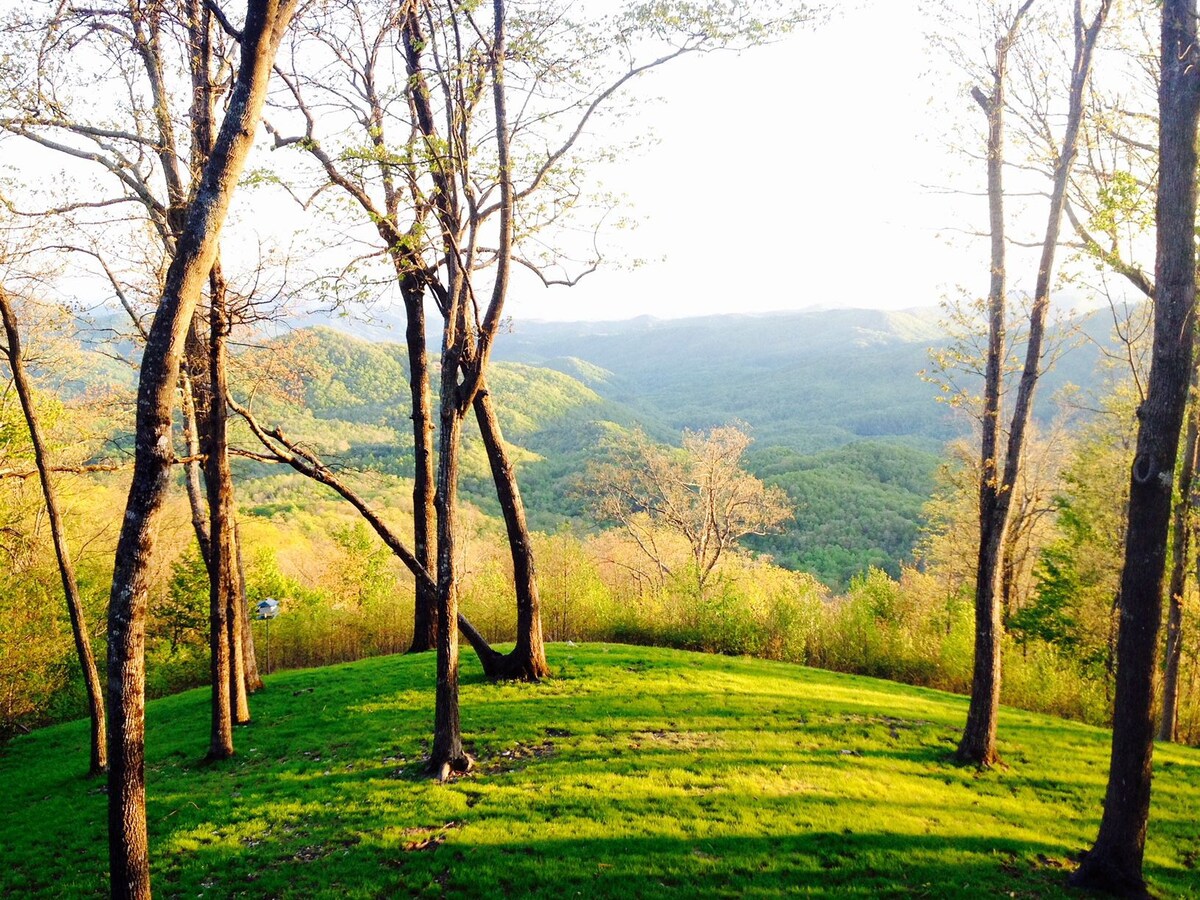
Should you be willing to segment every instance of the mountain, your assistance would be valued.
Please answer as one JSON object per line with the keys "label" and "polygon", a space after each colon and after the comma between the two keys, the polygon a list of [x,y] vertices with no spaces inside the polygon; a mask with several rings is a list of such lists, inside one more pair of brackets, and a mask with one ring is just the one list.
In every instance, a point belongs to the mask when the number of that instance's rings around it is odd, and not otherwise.
{"label": "mountain", "polygon": [[[944,443],[969,432],[967,419],[936,401],[937,388],[918,376],[929,364],[929,352],[949,342],[936,310],[883,311],[859,309],[660,320],[649,317],[620,322],[518,322],[498,339],[490,381],[503,427],[519,465],[522,489],[534,528],[549,530],[566,521],[587,521],[574,489],[608,428],[640,427],[657,440],[678,444],[681,431],[737,421],[747,424],[755,440],[748,463],[757,475],[786,489],[797,511],[787,533],[758,539],[753,545],[787,566],[811,571],[836,588],[871,564],[897,575],[901,561],[910,557]],[[304,357],[312,367],[300,403],[290,410],[299,434],[338,453],[339,462],[403,475],[412,469],[405,348],[377,338],[400,333],[379,317],[372,323],[330,319],[331,328],[304,329],[285,340],[304,340]],[[1108,319],[1094,314],[1057,331],[1066,348],[1038,394],[1043,418],[1053,414],[1050,399],[1067,381],[1094,387],[1098,347],[1107,341]],[[464,458],[463,494],[489,512],[498,512],[478,437],[468,430]]]}
{"label": "mountain", "polygon": [[[813,572],[836,589],[871,564],[897,575],[901,561],[910,558],[945,443],[970,432],[966,417],[935,401],[939,390],[917,374],[930,366],[930,350],[949,343],[936,309],[891,311],[841,309],[664,320],[646,317],[620,322],[516,322],[497,341],[489,380],[506,438],[512,446],[532,527],[550,531],[565,522],[589,523],[575,488],[607,432],[640,427],[658,441],[678,444],[682,430],[743,422],[755,439],[747,462],[753,472],[788,491],[797,513],[786,533],[757,539],[753,546],[788,566]],[[406,352],[396,323],[378,316],[373,322],[325,318],[325,326],[300,328],[242,352],[235,368],[244,382],[255,369],[255,354],[278,382],[280,369],[291,376],[291,394],[234,385],[246,397],[253,393],[260,416],[321,453],[331,463],[407,478],[413,468]],[[1067,348],[1038,391],[1040,417],[1055,415],[1052,397],[1068,381],[1092,391],[1098,385],[1097,362],[1112,326],[1107,313],[1083,317],[1058,330],[1054,341]],[[464,497],[492,514],[499,513],[479,436],[472,426],[465,433],[462,487]],[[241,476],[255,481],[274,469],[239,460]],[[116,381],[127,372],[103,373],[97,367],[93,380]],[[87,387],[71,384],[63,392],[76,393]]]}

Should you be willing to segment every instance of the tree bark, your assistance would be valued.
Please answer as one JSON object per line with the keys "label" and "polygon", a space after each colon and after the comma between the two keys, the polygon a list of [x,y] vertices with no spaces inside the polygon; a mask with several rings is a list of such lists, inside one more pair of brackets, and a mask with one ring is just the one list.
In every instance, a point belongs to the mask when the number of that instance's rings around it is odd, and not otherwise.
{"label": "tree bark", "polygon": [[[1176,504],[1173,519],[1172,567],[1167,595],[1168,600],[1167,637],[1163,683],[1162,712],[1158,735],[1159,740],[1172,742],[1177,741],[1179,681],[1179,672],[1182,653],[1183,597],[1186,585],[1187,563],[1191,533],[1189,525],[1195,497],[1193,487],[1200,431],[1197,420],[1200,410],[1193,397],[1187,429],[1178,484],[1179,499]],[[1192,380],[1195,391],[1197,376],[1193,370]]]}
{"label": "tree bark", "polygon": [[159,514],[168,488],[172,461],[171,414],[186,333],[217,252],[220,232],[259,121],[275,52],[294,11],[296,0],[248,0],[238,73],[221,130],[185,219],[144,354],[138,392],[134,471],[116,554],[108,623],[109,751],[108,814],[111,891],[114,898],[150,898],[144,779],[145,628],[150,561],[156,548]]}
{"label": "tree bark", "polygon": [[1196,289],[1195,252],[1197,118],[1200,114],[1200,57],[1197,53],[1196,0],[1165,0],[1163,7],[1159,101],[1160,121],[1154,338],[1147,396],[1139,412],[1140,422],[1131,479],[1128,524],[1120,592],[1120,622],[1110,772],[1097,840],[1070,880],[1074,886],[1133,896],[1146,895],[1142,867],[1151,791],[1154,724],[1154,693],[1167,539],[1171,510],[1173,475],[1193,359]]}
{"label": "tree bark", "polygon": [[264,685],[258,668],[247,591],[244,560],[240,530],[235,523],[234,530],[238,586],[235,596],[238,606],[238,613],[242,622],[242,653],[246,692],[253,693],[263,689]]}
{"label": "tree bark", "polygon": [[183,426],[188,459],[185,465],[185,483],[192,520],[193,530],[196,536],[201,556],[207,568],[211,554],[211,545],[207,518],[207,510],[201,478],[202,460],[200,437],[199,414],[197,408],[198,399],[201,393],[192,374],[193,366],[203,364],[202,356],[195,354],[191,334],[189,334],[185,368],[181,375],[180,383]]}
{"label": "tree bark", "polygon": [[[438,529],[437,578],[438,619],[444,623],[456,622],[458,618],[458,576],[455,550],[459,453],[464,415],[458,403],[458,357],[451,346],[443,350],[442,371],[441,427],[439,437],[438,475],[435,502]],[[462,745],[458,695],[458,678],[459,662],[458,629],[444,626],[437,635],[437,666],[434,732],[428,769],[440,780],[446,781],[452,772],[467,772],[473,763]]]}
{"label": "tree bark", "polygon": [[91,640],[63,522],[50,469],[50,465],[33,396],[33,391],[25,370],[19,327],[8,293],[0,286],[0,311],[7,342],[7,355],[14,384],[29,433],[50,526],[77,655],[84,679],[89,708],[90,734],[89,776],[98,776],[107,769],[108,759],[105,729],[105,713],[101,682],[91,644]]}
{"label": "tree bark", "polygon": [[[1054,263],[1069,178],[1075,155],[1095,42],[1107,16],[1111,0],[1102,0],[1093,21],[1085,26],[1081,0],[1075,0],[1075,49],[1067,120],[1056,163],[1047,224],[1036,281],[1024,363],[1009,429],[1002,476],[996,482],[997,459],[985,455],[981,478],[993,481],[993,487],[981,491],[981,536],[976,588],[976,660],[967,723],[957,753],[959,760],[987,767],[996,760],[995,738],[1000,686],[1000,639],[998,595],[1002,588],[999,560],[1011,516],[1012,495],[1021,471],[1026,431],[1030,422],[1035,389],[1041,373],[1041,357]],[[995,414],[998,420],[999,371],[993,372],[992,324],[990,329],[987,380],[997,376]],[[991,386],[985,387],[985,434],[989,429]],[[989,198],[992,194],[992,126],[989,130]],[[994,104],[988,107],[989,119],[1002,117],[1002,109]],[[1018,16],[1030,7],[1028,0],[1018,11]],[[992,96],[1004,97],[1002,86]],[[990,314],[993,320],[998,310],[991,305]],[[992,206],[993,227],[997,209]]]}
{"label": "tree bark", "polygon": [[492,648],[480,634],[460,619],[460,627],[480,659],[488,679],[538,681],[550,674],[545,655],[535,564],[523,502],[491,399],[484,381],[474,399],[473,404],[505,522],[513,567],[517,617],[516,645],[510,653],[502,654]]}
{"label": "tree bark", "polygon": [[206,461],[206,480],[213,546],[213,556],[210,568],[210,594],[213,603],[223,606],[223,651],[228,657],[227,683],[227,714],[231,724],[243,724],[250,721],[244,666],[242,629],[244,613],[237,597],[240,586],[237,565],[233,484],[228,452],[227,361],[226,340],[229,328],[225,284],[218,259],[210,272],[209,360],[211,389],[208,445]]}
{"label": "tree bark", "polygon": [[[400,277],[406,312],[406,340],[409,365],[414,447],[413,519],[414,523],[413,552],[425,571],[431,573],[436,572],[436,526],[432,407],[425,332],[424,289],[411,275]],[[414,587],[414,619],[413,638],[408,653],[425,652],[436,648],[439,629],[437,594],[428,582],[418,578]]]}

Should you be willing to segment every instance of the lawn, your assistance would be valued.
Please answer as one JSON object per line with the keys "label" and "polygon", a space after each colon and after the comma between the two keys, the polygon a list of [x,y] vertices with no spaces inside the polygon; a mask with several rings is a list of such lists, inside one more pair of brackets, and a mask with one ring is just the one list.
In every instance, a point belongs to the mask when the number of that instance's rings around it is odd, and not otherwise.
{"label": "lawn", "polygon": [[[474,773],[441,786],[426,778],[422,765],[432,727],[433,658],[399,656],[272,676],[252,702],[255,722],[236,731],[238,756],[225,764],[201,765],[208,730],[207,691],[194,691],[149,704],[147,760],[152,876],[156,897],[355,898],[427,895],[524,897],[807,896],[1059,896],[1075,856],[1095,837],[1106,776],[1108,733],[1042,715],[1004,710],[999,728],[1004,767],[984,773],[954,764],[951,756],[967,707],[963,697],[784,664],[618,645],[550,646],[554,678],[540,685],[491,685],[464,655],[462,702],[464,735],[479,764]],[[78,722],[34,732],[0,749],[0,777],[11,812],[0,820],[0,897],[86,897],[106,894],[105,801],[101,782],[86,780],[86,723]],[[1159,744],[1145,874],[1159,896],[1200,896],[1200,751]]]}

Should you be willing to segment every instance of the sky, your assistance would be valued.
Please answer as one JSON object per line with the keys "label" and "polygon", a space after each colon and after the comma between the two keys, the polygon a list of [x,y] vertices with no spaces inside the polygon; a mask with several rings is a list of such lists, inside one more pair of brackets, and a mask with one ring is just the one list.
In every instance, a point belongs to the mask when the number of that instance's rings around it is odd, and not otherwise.
{"label": "sky", "polygon": [[820,307],[870,307],[896,309],[935,305],[946,292],[986,290],[986,248],[961,233],[986,221],[986,199],[944,193],[949,169],[965,166],[947,147],[945,135],[952,105],[973,106],[959,82],[922,75],[932,65],[916,0],[852,0],[838,4],[830,21],[769,46],[678,61],[642,79],[635,93],[662,102],[639,104],[632,127],[652,129],[659,142],[649,150],[632,155],[607,177],[608,186],[630,197],[632,215],[641,223],[633,235],[635,251],[650,262],[633,271],[604,268],[574,287],[546,289],[531,281],[517,281],[507,309],[516,319],[618,319],[647,314],[662,318],[732,312],[759,312]]}
{"label": "sky", "polygon": [[[964,234],[986,224],[986,198],[945,191],[946,186],[975,187],[983,180],[982,167],[948,148],[952,119],[982,118],[965,92],[962,74],[947,76],[945,60],[928,50],[919,0],[832,0],[829,20],[764,47],[684,58],[652,72],[636,83],[625,127],[631,142],[650,132],[658,142],[628,154],[604,173],[604,187],[626,196],[638,228],[607,247],[609,263],[572,288],[546,288],[518,267],[505,311],[516,320],[602,320],[649,315],[661,318],[830,307],[912,308],[934,306],[947,294],[984,292],[987,283],[985,242]],[[255,219],[286,221],[293,212],[288,211]],[[623,264],[635,255],[647,261],[635,270]],[[9,140],[5,150],[32,151]],[[257,193],[241,202],[263,202]],[[616,0],[577,0],[592,5]]]}

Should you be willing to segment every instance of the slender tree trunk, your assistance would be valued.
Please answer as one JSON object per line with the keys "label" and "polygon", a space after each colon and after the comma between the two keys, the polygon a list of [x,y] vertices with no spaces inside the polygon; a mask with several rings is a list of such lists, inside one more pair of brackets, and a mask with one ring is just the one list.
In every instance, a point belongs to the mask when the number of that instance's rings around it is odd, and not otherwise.
{"label": "slender tree trunk", "polygon": [[150,898],[144,779],[145,625],[151,559],[156,548],[159,514],[168,488],[172,461],[171,414],[186,333],[217,252],[220,231],[257,127],[276,50],[295,8],[295,0],[248,0],[238,74],[218,139],[187,214],[143,357],[138,393],[134,470],[116,554],[108,623],[109,752],[108,813],[111,891],[114,898]]}
{"label": "slender tree trunk", "polygon": [[209,346],[210,378],[212,390],[210,413],[210,437],[207,462],[207,484],[214,551],[210,586],[225,606],[225,640],[229,654],[228,688],[229,716],[233,724],[244,724],[250,721],[243,652],[244,599],[238,602],[241,584],[237,565],[236,518],[233,483],[228,451],[227,358],[226,342],[229,328],[225,282],[217,259],[210,274],[210,325]]}
{"label": "slender tree trunk", "polygon": [[[1197,421],[1200,410],[1193,397],[1191,414],[1189,418],[1178,484],[1179,499],[1174,510],[1173,528],[1172,567],[1168,591],[1167,637],[1163,686],[1162,713],[1158,736],[1159,740],[1176,742],[1178,723],[1179,672],[1182,653],[1183,599],[1186,584],[1187,562],[1191,532],[1189,525],[1194,500],[1193,483],[1200,430]],[[1197,377],[1193,371],[1192,382],[1195,390]]]}
{"label": "slender tree trunk", "polygon": [[98,776],[107,769],[108,759],[105,725],[105,713],[101,682],[93,653],[89,631],[66,536],[31,386],[25,370],[18,323],[8,293],[0,286],[0,311],[7,342],[7,355],[14,384],[29,433],[50,526],[77,655],[84,679],[88,701],[90,724],[90,749],[89,776]]}
{"label": "slender tree trunk", "polygon": [[207,568],[211,555],[211,543],[208,529],[207,510],[201,478],[202,462],[197,405],[199,392],[190,371],[195,364],[203,364],[202,357],[195,354],[191,334],[189,334],[187,355],[187,368],[182,372],[180,381],[184,432],[188,459],[185,465],[185,482],[193,526],[202,558]]}
{"label": "slender tree trunk", "polygon": [[245,687],[247,692],[253,693],[263,689],[264,685],[258,668],[247,592],[245,568],[240,530],[235,522],[234,530],[238,588],[235,597],[239,608],[238,613],[242,621],[242,655],[244,667]]}
{"label": "slender tree trunk", "polygon": [[[437,576],[438,618],[443,623],[457,622],[458,616],[458,575],[455,555],[458,471],[463,415],[457,407],[457,353],[444,351],[442,366],[441,428],[439,438],[438,472],[436,506],[438,533]],[[434,733],[429,766],[431,772],[444,782],[453,771],[467,772],[473,763],[462,746],[458,696],[459,649],[457,628],[445,627],[439,630],[437,641],[437,667]]]}
{"label": "slender tree trunk", "polygon": [[545,656],[538,590],[531,540],[522,499],[486,383],[482,383],[473,403],[474,409],[484,443],[505,522],[513,566],[517,616],[516,646],[509,654],[502,654],[493,649],[477,631],[459,619],[459,626],[481,660],[486,676],[493,680],[514,680],[537,681],[550,674]]}
{"label": "slender tree trunk", "polygon": [[[206,390],[199,417],[205,460],[206,486],[210,523],[210,555],[207,559],[212,603],[223,603],[222,623],[213,620],[211,633],[213,678],[226,661],[228,716],[232,723],[246,723],[250,718],[246,686],[242,631],[244,596],[240,597],[241,581],[235,576],[234,491],[228,458],[226,390],[226,338],[229,328],[226,288],[218,256],[209,275],[210,312],[207,342],[200,339],[193,321],[192,334],[196,336],[198,369],[207,373],[201,384]],[[190,118],[194,179],[214,146],[215,96],[212,73],[211,11],[199,0],[189,0],[187,7],[190,50],[189,61],[193,91]],[[214,729],[210,755],[218,759],[232,752],[232,731],[224,721],[225,715],[214,709]],[[217,703],[221,694],[214,681],[212,702]],[[227,730],[230,742],[227,749],[223,744]]]}
{"label": "slender tree trunk", "polygon": [[[406,339],[409,364],[414,446],[414,471],[413,504],[414,533],[413,552],[425,571],[431,573],[436,572],[437,556],[432,404],[426,342],[423,288],[412,278],[401,276],[401,284],[407,316]],[[423,652],[435,649],[438,635],[438,605],[436,593],[424,579],[416,578],[414,589],[414,621],[413,638],[408,653]]]}
{"label": "slender tree trunk", "polygon": [[[981,490],[981,537],[976,592],[976,659],[967,724],[956,755],[963,761],[987,767],[996,760],[995,740],[1000,684],[1000,637],[998,601],[1002,573],[997,571],[1011,516],[1012,495],[1022,467],[1026,431],[1031,417],[1035,389],[1041,373],[1041,357],[1054,263],[1069,178],[1075,154],[1095,42],[1107,15],[1111,0],[1102,0],[1093,21],[1085,27],[1081,0],[1076,0],[1074,9],[1075,29],[1075,50],[1067,120],[1056,164],[1049,213],[1030,316],[1025,360],[1010,423],[1002,476],[996,481],[997,461],[994,454],[983,457],[982,479],[994,483],[990,490]],[[989,103],[989,189],[994,241],[997,210],[992,194],[1000,176],[992,174],[993,154],[1003,152],[1000,143],[993,144],[993,119],[1001,119],[1002,107]],[[987,420],[991,413],[990,385],[985,388],[985,434],[994,426]],[[998,65],[999,76],[992,100],[1003,97],[1003,69]],[[993,375],[992,329],[989,330],[988,381]],[[1030,6],[1028,1],[1019,10],[1018,17]],[[990,314],[993,320],[998,310],[991,305]],[[997,44],[997,57],[1001,57],[1001,44]],[[997,550],[987,549],[994,541]],[[997,275],[993,268],[993,289]],[[997,371],[996,393],[1000,389]],[[995,408],[998,421],[998,399]]]}
{"label": "slender tree trunk", "polygon": [[1154,338],[1147,397],[1140,410],[1140,422],[1131,479],[1121,599],[1110,772],[1099,834],[1071,881],[1076,886],[1135,896],[1145,895],[1142,865],[1150,799],[1154,726],[1154,691],[1174,469],[1193,359],[1196,289],[1194,233],[1196,216],[1197,119],[1200,114],[1200,56],[1197,52],[1196,0],[1164,0],[1161,49],[1159,179],[1156,215],[1157,239]]}
{"label": "slender tree trunk", "polygon": [[1000,670],[999,624],[997,597],[997,576],[1008,511],[1001,506],[1011,499],[999,490],[999,459],[1001,400],[1007,300],[1006,275],[1006,247],[1003,180],[1004,144],[1004,116],[1008,52],[1017,37],[1022,18],[1030,6],[1030,0],[1020,7],[1005,35],[997,41],[995,65],[990,94],[976,88],[971,93],[988,118],[987,175],[990,234],[990,280],[988,300],[988,348],[985,363],[984,403],[981,419],[981,453],[979,491],[979,544],[976,568],[974,662],[972,685],[966,726],[956,754],[961,760],[987,766],[995,761],[996,712],[999,704]]}

